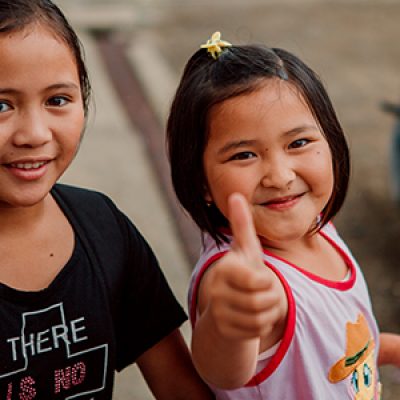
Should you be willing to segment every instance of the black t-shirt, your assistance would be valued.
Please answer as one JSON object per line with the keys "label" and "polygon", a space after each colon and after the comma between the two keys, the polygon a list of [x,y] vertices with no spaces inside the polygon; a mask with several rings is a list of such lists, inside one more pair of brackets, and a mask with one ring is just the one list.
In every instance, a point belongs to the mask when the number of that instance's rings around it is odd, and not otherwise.
{"label": "black t-shirt", "polygon": [[37,292],[24,292],[16,290],[0,283],[0,399],[15,400],[46,399],[111,399],[114,373],[132,363],[144,352],[187,320],[185,313],[174,297],[149,246],[127,217],[121,213],[107,197],[99,193],[57,184],[52,190],[52,194],[70,222],[75,232],[75,247],[71,258],[47,289]]}

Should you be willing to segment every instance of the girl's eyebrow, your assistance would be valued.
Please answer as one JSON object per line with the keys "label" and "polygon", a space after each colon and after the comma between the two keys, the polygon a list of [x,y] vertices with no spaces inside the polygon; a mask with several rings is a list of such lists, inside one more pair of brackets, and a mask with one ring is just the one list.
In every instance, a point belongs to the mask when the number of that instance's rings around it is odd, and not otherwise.
{"label": "girl's eyebrow", "polygon": [[0,94],[12,94],[10,95],[21,93],[18,90],[10,88],[0,88]]}
{"label": "girl's eyebrow", "polygon": [[[57,83],[49,86],[44,89],[44,91],[60,89],[67,89],[80,90],[79,86],[76,84],[72,82],[66,82],[64,83]],[[0,88],[0,94],[6,94],[17,95],[22,93],[22,91],[17,89],[11,88],[6,88]]]}
{"label": "girl's eyebrow", "polygon": [[289,130],[289,131],[284,132],[284,135],[290,136],[305,132],[306,131],[319,131],[319,129],[317,125],[311,124],[304,124],[306,125],[302,125]]}
{"label": "girl's eyebrow", "polygon": [[[220,149],[218,150],[217,154],[222,155],[230,151],[238,149],[243,147],[252,146],[256,145],[258,141],[254,139],[250,140],[243,140],[231,141],[226,144]],[[312,124],[306,124],[291,129],[283,133],[283,136],[294,136],[297,134],[302,133],[306,131],[319,131],[319,129],[316,125]]]}
{"label": "girl's eyebrow", "polygon": [[233,141],[229,142],[222,147],[222,148],[218,150],[218,155],[222,155],[232,150],[235,150],[239,148],[244,147],[255,145],[257,142],[257,140],[236,140],[238,141]]}
{"label": "girl's eyebrow", "polygon": [[73,89],[80,90],[80,87],[76,84],[72,82],[67,82],[63,83],[59,83],[51,85],[50,86],[46,88],[46,90],[57,89]]}

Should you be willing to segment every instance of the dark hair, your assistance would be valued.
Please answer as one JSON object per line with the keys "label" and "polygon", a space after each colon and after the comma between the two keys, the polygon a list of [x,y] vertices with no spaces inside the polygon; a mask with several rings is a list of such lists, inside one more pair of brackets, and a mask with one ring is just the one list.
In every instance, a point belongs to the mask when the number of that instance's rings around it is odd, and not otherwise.
{"label": "dark hair", "polygon": [[50,28],[56,36],[63,40],[71,50],[76,61],[80,83],[85,115],[87,115],[91,91],[91,87],[87,71],[84,60],[84,52],[80,40],[60,9],[51,0],[0,0],[0,34],[20,31],[32,24],[41,24]]}
{"label": "dark hair", "polygon": [[289,52],[282,49],[266,47],[262,45],[245,45],[226,48],[216,61],[203,49],[197,51],[188,61],[171,107],[167,125],[167,143],[173,186],[180,202],[203,232],[207,232],[219,243],[226,238],[220,228],[229,223],[215,205],[208,206],[205,199],[207,183],[203,165],[203,156],[209,136],[209,115],[212,107],[230,98],[256,91],[267,78],[284,79],[297,88],[305,100],[321,129],[329,145],[332,154],[334,179],[334,188],[330,199],[322,212],[322,216],[318,230],[334,217],[343,204],[347,191],[350,169],[348,148],[344,134],[327,93],[318,75],[297,57]]}

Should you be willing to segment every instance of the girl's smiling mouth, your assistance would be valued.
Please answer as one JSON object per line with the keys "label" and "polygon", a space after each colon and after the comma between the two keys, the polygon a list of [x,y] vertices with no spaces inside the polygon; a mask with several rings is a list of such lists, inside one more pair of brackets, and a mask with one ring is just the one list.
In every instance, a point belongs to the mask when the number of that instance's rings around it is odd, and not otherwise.
{"label": "girl's smiling mouth", "polygon": [[272,210],[284,210],[289,209],[295,206],[300,200],[305,193],[299,193],[301,194],[281,197],[275,198],[261,204],[260,205],[264,207],[266,207]]}
{"label": "girl's smiling mouth", "polygon": [[11,168],[15,168],[28,170],[37,169],[48,163],[48,161],[40,161],[36,162],[25,162],[27,163],[20,162],[8,164],[8,167]]}
{"label": "girl's smiling mouth", "polygon": [[20,160],[5,164],[4,165],[11,174],[15,177],[21,180],[28,181],[32,181],[37,180],[41,178],[46,174],[48,167],[47,167],[51,160],[37,160],[27,161]]}

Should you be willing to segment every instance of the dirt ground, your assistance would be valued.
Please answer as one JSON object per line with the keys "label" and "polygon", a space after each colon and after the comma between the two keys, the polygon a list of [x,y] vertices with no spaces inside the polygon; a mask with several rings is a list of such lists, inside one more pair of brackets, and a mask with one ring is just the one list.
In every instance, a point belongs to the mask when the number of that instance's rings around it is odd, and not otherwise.
{"label": "dirt ground", "polygon": [[[400,332],[400,208],[396,207],[391,196],[389,173],[389,151],[394,119],[380,110],[380,103],[384,100],[400,102],[400,47],[398,43],[400,36],[400,2],[396,1],[264,1],[249,1],[192,2],[173,2],[176,7],[164,8],[165,17],[154,29],[157,33],[159,49],[177,73],[181,72],[186,60],[214,31],[219,30],[223,33],[223,38],[234,43],[262,42],[274,47],[283,47],[296,53],[320,74],[327,87],[349,141],[352,155],[352,176],[350,189],[346,203],[336,221],[336,225],[361,265],[369,284],[374,307],[381,329]],[[384,373],[385,399],[399,400],[400,396],[400,377],[397,371],[385,368]]]}

